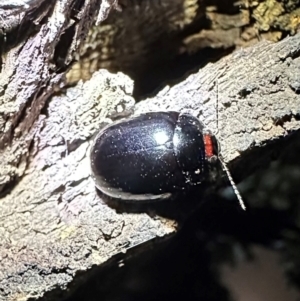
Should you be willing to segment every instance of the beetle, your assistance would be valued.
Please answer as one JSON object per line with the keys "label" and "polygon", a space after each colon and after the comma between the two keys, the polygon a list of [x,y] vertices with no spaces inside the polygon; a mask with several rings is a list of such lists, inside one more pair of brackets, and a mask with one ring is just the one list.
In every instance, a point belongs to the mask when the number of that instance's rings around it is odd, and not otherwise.
{"label": "beetle", "polygon": [[[216,138],[210,131],[206,129],[200,120],[190,114],[171,111],[166,112],[152,112],[146,113],[113,123],[103,128],[96,136],[91,148],[91,165],[92,177],[98,189],[104,194],[117,199],[128,201],[148,201],[168,199],[177,193],[188,190],[192,187],[199,185],[205,182],[212,182],[216,180],[219,168],[219,147]],[[228,171],[229,178],[236,193],[238,192]]]}

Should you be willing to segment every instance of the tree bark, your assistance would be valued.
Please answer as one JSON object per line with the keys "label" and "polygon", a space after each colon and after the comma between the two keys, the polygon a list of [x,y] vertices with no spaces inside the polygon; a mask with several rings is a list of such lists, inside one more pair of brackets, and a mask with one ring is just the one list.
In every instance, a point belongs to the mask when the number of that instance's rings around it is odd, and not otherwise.
{"label": "tree bark", "polygon": [[[7,49],[2,53],[1,88],[1,146],[0,180],[2,195],[0,202],[0,300],[11,300],[36,298],[56,288],[64,290],[74,279],[77,274],[103,264],[118,254],[157,237],[162,237],[175,232],[177,227],[177,221],[155,214],[118,212],[97,193],[89,174],[89,148],[93,137],[101,125],[119,118],[147,111],[164,110],[187,111],[200,118],[218,137],[224,159],[229,164],[235,161],[234,171],[240,180],[246,176],[245,162],[237,161],[252,153],[251,167],[253,171],[259,167],[265,144],[282,138],[299,129],[300,99],[300,35],[291,36],[276,44],[264,41],[247,49],[242,49],[213,64],[209,64],[173,87],[167,87],[153,97],[136,104],[133,98],[133,81],[121,73],[111,74],[104,69],[94,73],[91,79],[59,92],[65,73],[72,61],[79,44],[99,9],[98,1],[86,1],[82,7],[75,1],[43,2],[43,12],[33,17],[35,9],[41,8],[42,1],[33,1],[21,9],[24,14],[30,14],[31,22],[39,22],[37,16],[47,16],[48,20],[38,26],[22,44],[11,45],[11,35],[7,35]],[[48,97],[56,89],[56,96]]]}
{"label": "tree bark", "polygon": [[[174,69],[180,65],[181,58],[186,56],[193,57],[193,64],[190,68],[203,64],[203,58],[230,51],[235,47],[247,47],[253,45],[262,40],[278,41],[289,34],[294,35],[300,27],[300,15],[299,0],[281,1],[262,0],[258,1],[239,1],[231,0],[227,1],[193,0],[165,0],[161,1],[143,0],[119,0],[123,13],[113,11],[100,27],[93,27],[88,35],[80,54],[80,60],[74,64],[67,77],[69,83],[75,83],[80,79],[89,79],[94,71],[103,68],[116,72],[120,70],[134,79],[136,94],[143,90],[142,81],[151,76],[148,81],[173,79]],[[161,73],[166,74],[164,79]]]}

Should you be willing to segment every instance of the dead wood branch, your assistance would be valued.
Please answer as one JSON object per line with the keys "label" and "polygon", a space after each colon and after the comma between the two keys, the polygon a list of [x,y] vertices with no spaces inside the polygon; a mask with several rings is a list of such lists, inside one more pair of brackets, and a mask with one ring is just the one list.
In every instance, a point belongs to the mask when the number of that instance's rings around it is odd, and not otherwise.
{"label": "dead wood branch", "polygon": [[[26,300],[31,297],[37,297],[56,288],[63,289],[71,283],[77,273],[102,264],[117,254],[153,238],[164,236],[177,230],[175,221],[156,216],[151,217],[146,214],[117,213],[98,196],[89,175],[89,163],[88,150],[92,138],[101,124],[132,113],[154,110],[186,110],[197,116],[214,132],[216,112],[218,107],[219,123],[218,136],[225,160],[230,163],[256,146],[260,147],[271,140],[282,138],[289,132],[299,129],[300,97],[300,34],[275,44],[263,42],[249,49],[242,49],[214,64],[210,64],[172,88],[167,87],[155,96],[134,106],[132,95],[133,83],[128,77],[120,73],[113,75],[104,70],[95,73],[91,80],[77,85],[48,99],[54,88],[58,88],[65,71],[70,63],[81,39],[97,10],[93,1],[75,12],[80,14],[80,21],[70,24],[70,17],[64,14],[69,11],[70,1],[62,1],[52,5],[48,21],[38,28],[38,32],[28,38],[22,46],[13,47],[7,52],[1,72],[1,179],[1,187],[7,189],[0,201],[0,300]],[[66,53],[62,42],[67,42]],[[235,168],[243,169],[242,165]],[[254,169],[257,163],[253,161]]]}

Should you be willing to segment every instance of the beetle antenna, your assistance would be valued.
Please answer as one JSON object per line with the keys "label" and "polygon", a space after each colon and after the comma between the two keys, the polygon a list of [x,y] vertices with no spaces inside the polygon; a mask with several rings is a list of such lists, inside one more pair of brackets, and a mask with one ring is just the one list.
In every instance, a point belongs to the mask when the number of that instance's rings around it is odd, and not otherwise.
{"label": "beetle antenna", "polygon": [[218,78],[216,81],[216,90],[217,88],[216,94],[217,92],[216,101],[216,126],[217,130],[216,134],[220,133],[219,132],[219,128],[218,113],[218,91],[219,93]]}
{"label": "beetle antenna", "polygon": [[239,192],[235,183],[229,170],[227,166],[223,160],[223,158],[219,156],[219,159],[222,165],[223,169],[226,173],[229,180],[232,186],[234,192],[238,200],[240,205],[243,210],[246,210],[246,207],[244,202]]}
{"label": "beetle antenna", "polygon": [[[234,192],[238,200],[240,205],[243,210],[246,210],[246,207],[244,202],[233,179],[231,174],[220,153],[219,152],[218,156],[223,168],[223,169],[226,173]],[[217,130],[216,135],[219,131],[218,112],[218,94],[219,90],[218,79],[216,81],[217,96],[216,97],[216,126]]]}

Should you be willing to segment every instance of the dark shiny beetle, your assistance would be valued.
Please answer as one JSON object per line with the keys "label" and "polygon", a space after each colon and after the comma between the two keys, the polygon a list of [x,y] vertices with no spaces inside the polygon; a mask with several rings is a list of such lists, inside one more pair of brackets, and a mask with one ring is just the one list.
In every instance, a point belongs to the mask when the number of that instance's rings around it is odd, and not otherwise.
{"label": "dark shiny beetle", "polygon": [[168,198],[177,192],[185,190],[192,186],[199,185],[205,180],[212,180],[216,175],[216,168],[218,161],[218,148],[216,138],[209,132],[204,130],[203,124],[196,118],[191,115],[171,111],[173,112],[153,112],[140,115],[114,123],[102,129],[96,137],[91,150],[91,158],[92,176],[98,189],[109,196],[123,200],[151,200]]}

